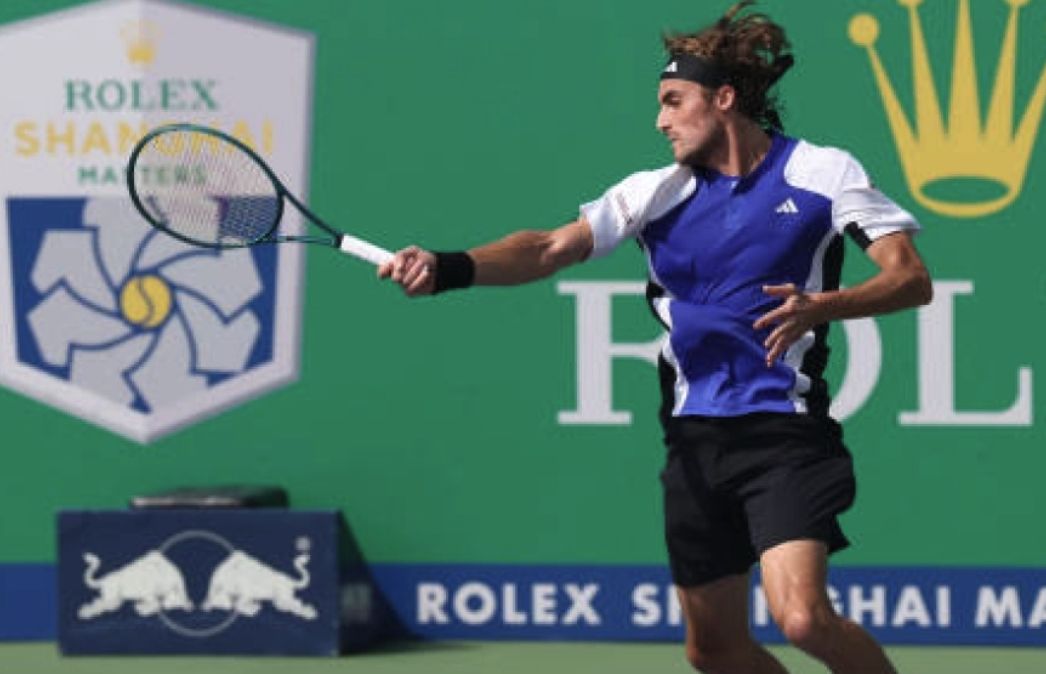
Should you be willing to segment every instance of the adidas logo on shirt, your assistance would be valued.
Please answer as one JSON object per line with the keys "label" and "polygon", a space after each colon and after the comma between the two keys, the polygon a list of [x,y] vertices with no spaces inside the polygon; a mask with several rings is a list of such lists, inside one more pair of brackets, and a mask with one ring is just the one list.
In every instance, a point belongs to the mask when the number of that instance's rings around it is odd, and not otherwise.
{"label": "adidas logo on shirt", "polygon": [[791,197],[790,197],[776,207],[775,212],[781,214],[798,214],[799,210]]}

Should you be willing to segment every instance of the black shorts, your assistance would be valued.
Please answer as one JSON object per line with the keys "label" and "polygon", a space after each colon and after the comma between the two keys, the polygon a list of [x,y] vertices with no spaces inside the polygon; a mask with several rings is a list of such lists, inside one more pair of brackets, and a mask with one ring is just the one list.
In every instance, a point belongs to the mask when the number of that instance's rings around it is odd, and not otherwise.
{"label": "black shorts", "polygon": [[688,587],[704,584],[725,576],[747,572],[763,551],[786,541],[810,539],[825,541],[831,553],[849,546],[836,518],[852,504],[856,490],[851,455],[843,444],[841,428],[833,419],[799,414],[758,413],[737,417],[680,417],[669,420],[666,428],[667,458],[661,477],[664,490],[665,530],[673,581],[679,586]]}

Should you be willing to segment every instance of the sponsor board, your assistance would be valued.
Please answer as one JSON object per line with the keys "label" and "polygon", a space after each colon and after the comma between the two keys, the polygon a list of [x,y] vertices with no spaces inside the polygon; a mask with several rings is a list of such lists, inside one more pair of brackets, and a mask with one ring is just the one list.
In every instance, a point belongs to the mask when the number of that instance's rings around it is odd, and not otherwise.
{"label": "sponsor board", "polygon": [[198,513],[191,511],[66,511],[59,515],[58,642],[64,653],[242,653],[335,654],[347,643],[346,633],[364,640],[375,633],[379,604],[359,559],[344,554],[356,545],[336,512],[294,512],[260,509]]}
{"label": "sponsor board", "polygon": [[[376,578],[406,624],[421,636],[455,639],[531,639],[683,641],[683,617],[667,570],[649,566],[590,567],[586,566],[376,565]],[[841,567],[830,570],[828,589],[835,611],[861,624],[886,644],[945,644],[1046,645],[1046,569],[881,567]],[[749,598],[750,623],[758,640],[777,644],[785,640],[773,622],[758,577],[754,575]]]}
{"label": "sponsor board", "polygon": [[[40,17],[0,28],[0,59],[33,65],[0,73],[0,88],[20,92],[0,113],[0,281],[0,384],[144,444],[297,378],[302,249],[293,247],[218,252],[186,246],[151,229],[133,207],[126,191],[126,160],[135,142],[154,126],[179,120],[221,127],[257,150],[297,192],[306,188],[308,133],[311,112],[312,36],[204,9],[152,0],[112,0]],[[145,180],[158,182],[207,181],[204,166],[140,167]],[[283,95],[273,98],[268,81],[279,77]],[[290,227],[301,227],[292,215]]]}
{"label": "sponsor board", "polygon": [[[683,639],[682,614],[666,569],[655,566],[556,566],[371,564],[379,594],[389,601],[402,626],[418,636],[439,639],[514,640],[606,640],[672,642]],[[829,595],[837,612],[861,624],[885,644],[1046,646],[1046,570],[991,567],[945,568],[917,567],[838,567],[829,571]],[[55,626],[42,616],[27,623],[24,619],[37,604],[37,592],[45,592],[54,581],[54,567],[47,565],[0,565],[0,588],[5,588],[0,607],[0,638],[53,639]],[[753,580],[749,597],[750,622],[759,641],[781,644],[785,640],[772,621],[757,575]],[[136,613],[130,605],[120,609],[128,618]],[[189,611],[171,612],[183,620]]]}

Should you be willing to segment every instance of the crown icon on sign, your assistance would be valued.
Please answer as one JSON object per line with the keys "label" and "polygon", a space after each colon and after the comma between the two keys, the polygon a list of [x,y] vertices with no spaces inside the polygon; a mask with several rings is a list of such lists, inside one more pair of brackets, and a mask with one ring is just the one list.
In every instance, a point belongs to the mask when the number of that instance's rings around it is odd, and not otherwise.
{"label": "crown icon on sign", "polygon": [[[879,22],[869,14],[854,15],[849,24],[849,39],[866,49],[910,190],[918,202],[932,211],[955,217],[977,217],[998,212],[1013,202],[1020,193],[1046,102],[1046,67],[1042,71],[1030,99],[1015,128],[1015,87],[1017,63],[1018,12],[1029,0],[1005,0],[1010,7],[986,118],[981,117],[969,0],[959,1],[947,120],[943,117],[918,9],[923,0],[897,0],[909,10],[912,52],[911,57],[915,107],[913,124],[902,107],[875,47],[879,34]],[[957,200],[935,194],[950,181],[969,188],[969,180],[987,184],[963,193],[975,192],[975,200]]]}
{"label": "crown icon on sign", "polygon": [[154,61],[156,54],[156,46],[157,30],[152,23],[142,21],[125,24],[120,32],[125,44],[128,61],[133,65],[140,66],[148,66]]}

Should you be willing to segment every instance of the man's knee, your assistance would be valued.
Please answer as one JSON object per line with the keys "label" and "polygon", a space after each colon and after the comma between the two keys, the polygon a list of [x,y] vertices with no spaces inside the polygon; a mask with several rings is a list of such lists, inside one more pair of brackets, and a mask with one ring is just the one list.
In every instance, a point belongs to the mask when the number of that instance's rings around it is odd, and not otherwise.
{"label": "man's knee", "polygon": [[786,608],[777,619],[777,623],[787,640],[799,649],[811,653],[818,653],[830,644],[837,617],[834,613],[823,608],[800,606]]}

